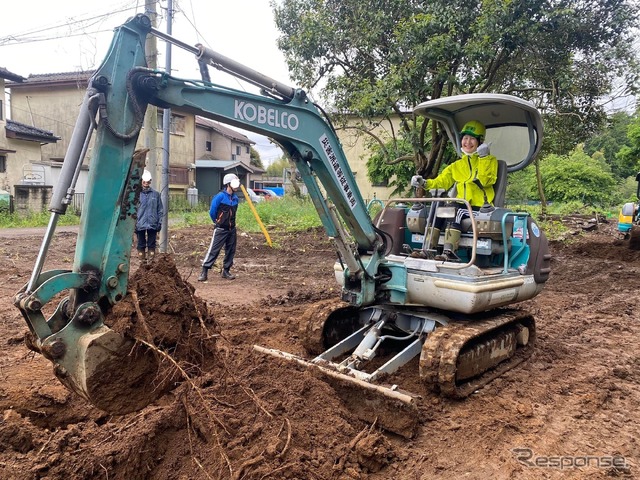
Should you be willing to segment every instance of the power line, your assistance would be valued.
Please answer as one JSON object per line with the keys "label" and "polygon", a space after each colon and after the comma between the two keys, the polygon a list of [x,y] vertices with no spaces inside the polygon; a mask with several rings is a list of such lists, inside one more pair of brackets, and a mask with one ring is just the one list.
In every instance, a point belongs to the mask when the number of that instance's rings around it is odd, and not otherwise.
{"label": "power line", "polygon": [[59,21],[50,26],[39,27],[20,33],[8,35],[0,38],[0,46],[9,46],[72,37],[89,34],[95,34],[107,32],[113,30],[98,30],[93,32],[69,33],[69,31],[51,36],[40,37],[34,36],[42,33],[59,30],[65,28],[73,29],[79,25],[85,28],[94,26],[115,15],[132,10],[137,10],[139,6],[136,0],[133,7],[129,1],[114,11],[113,8],[108,12],[86,18],[74,17],[67,18],[65,23]]}

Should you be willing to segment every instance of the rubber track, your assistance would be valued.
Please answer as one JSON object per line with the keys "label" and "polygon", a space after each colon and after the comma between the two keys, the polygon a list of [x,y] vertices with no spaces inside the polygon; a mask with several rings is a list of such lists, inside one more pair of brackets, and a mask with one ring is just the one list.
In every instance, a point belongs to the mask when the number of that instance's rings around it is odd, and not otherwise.
{"label": "rubber track", "polygon": [[[453,398],[464,398],[516,366],[533,354],[535,342],[535,323],[533,317],[526,312],[518,310],[498,310],[495,316],[476,321],[470,320],[450,322],[447,326],[441,326],[431,333],[423,346],[419,363],[420,371],[420,376],[426,384],[428,389],[445,396]],[[498,329],[511,323],[521,323],[529,328],[529,341],[527,345],[518,349],[514,356],[481,375],[459,385],[456,384],[457,363],[459,354],[468,343],[490,331]]]}

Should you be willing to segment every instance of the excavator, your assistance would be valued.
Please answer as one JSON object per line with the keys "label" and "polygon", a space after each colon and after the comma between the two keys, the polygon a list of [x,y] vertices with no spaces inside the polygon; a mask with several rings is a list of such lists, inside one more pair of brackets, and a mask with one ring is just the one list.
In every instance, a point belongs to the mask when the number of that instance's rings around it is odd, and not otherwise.
{"label": "excavator", "polygon": [[635,179],[638,184],[637,192],[636,195],[639,201],[625,203],[619,212],[618,225],[618,230],[622,235],[625,240],[628,240],[628,245],[631,250],[640,250],[640,172],[638,172]]}
{"label": "excavator", "polygon": [[[255,344],[256,355],[267,354],[314,369],[343,393],[355,388],[362,416],[379,419],[382,426],[410,438],[414,434],[420,393],[410,393],[389,382],[397,371],[418,364],[418,376],[426,391],[463,399],[532,354],[536,334],[534,318],[513,305],[537,296],[550,275],[550,256],[545,235],[529,214],[511,211],[503,206],[507,172],[522,169],[537,156],[542,140],[542,118],[532,104],[509,95],[461,95],[423,102],[413,112],[441,125],[459,152],[460,126],[472,118],[484,122],[500,166],[495,205],[485,205],[465,228],[455,260],[438,260],[443,238],[428,238],[429,225],[437,218],[452,218],[457,208],[471,208],[469,203],[439,194],[389,200],[375,220],[371,218],[332,124],[320,107],[314,104],[303,90],[280,83],[202,45],[191,46],[153,28],[149,18],[140,13],[116,29],[108,53],[89,83],[49,208],[51,215],[31,277],[14,299],[33,337],[32,346],[54,364],[54,373],[64,385],[104,411],[122,415],[125,411],[111,411],[110,399],[145,387],[154,364],[137,365],[144,360],[129,355],[134,339],[124,337],[104,324],[113,306],[127,296],[131,248],[144,156],[134,154],[147,105],[177,109],[267,136],[280,145],[296,165],[328,236],[334,241],[338,258],[333,269],[341,288],[341,298],[311,306],[301,320],[308,358]],[[94,134],[87,186],[72,269],[42,271],[58,218],[71,202],[78,174]],[[151,34],[195,54],[203,79],[180,79],[167,72],[146,67],[145,40]],[[262,89],[258,95],[211,83],[207,69],[211,66]],[[148,401],[127,404],[128,412],[143,408]]]}

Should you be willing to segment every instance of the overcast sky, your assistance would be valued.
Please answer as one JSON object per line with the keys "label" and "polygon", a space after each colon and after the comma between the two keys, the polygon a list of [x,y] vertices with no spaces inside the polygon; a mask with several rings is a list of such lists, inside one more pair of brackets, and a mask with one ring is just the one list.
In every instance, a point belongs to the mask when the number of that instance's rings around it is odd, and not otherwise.
{"label": "overcast sky", "polygon": [[[137,13],[144,13],[145,0],[108,0],[100,2],[88,2],[84,0],[64,0],[56,2],[41,0],[22,0],[16,9],[3,9],[0,39],[0,66],[23,77],[33,74],[54,73],[93,69],[99,65],[104,57],[113,35],[113,29]],[[186,44],[193,45],[200,43],[278,81],[292,85],[283,56],[276,46],[278,32],[274,24],[272,11],[267,0],[173,0],[174,17],[172,35]],[[200,78],[197,62],[192,54],[174,46],[172,50],[172,70],[174,75],[184,78]],[[268,140],[249,132],[243,132],[255,142],[265,165],[282,155],[280,150],[269,144]],[[256,87],[241,83],[228,75],[210,67],[210,74],[213,82],[257,93]],[[157,4],[159,30],[166,31],[166,10],[168,2],[164,0]],[[158,67],[165,66],[165,42],[158,41]]]}

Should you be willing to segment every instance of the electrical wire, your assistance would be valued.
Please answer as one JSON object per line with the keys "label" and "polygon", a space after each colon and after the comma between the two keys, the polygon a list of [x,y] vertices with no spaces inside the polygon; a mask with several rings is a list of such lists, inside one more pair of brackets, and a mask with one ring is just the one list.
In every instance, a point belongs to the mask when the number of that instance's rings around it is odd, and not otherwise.
{"label": "electrical wire", "polygon": [[18,45],[79,36],[86,35],[92,35],[112,31],[111,29],[88,32],[71,33],[68,31],[58,34],[41,37],[34,36],[42,33],[59,30],[63,28],[68,29],[72,29],[80,25],[86,28],[94,26],[115,15],[129,11],[138,9],[138,0],[136,0],[133,7],[129,5],[130,1],[115,9],[111,9],[107,12],[86,18],[75,17],[67,18],[65,22],[59,21],[53,25],[40,27],[20,33],[4,36],[0,36],[0,46],[7,46]]}

